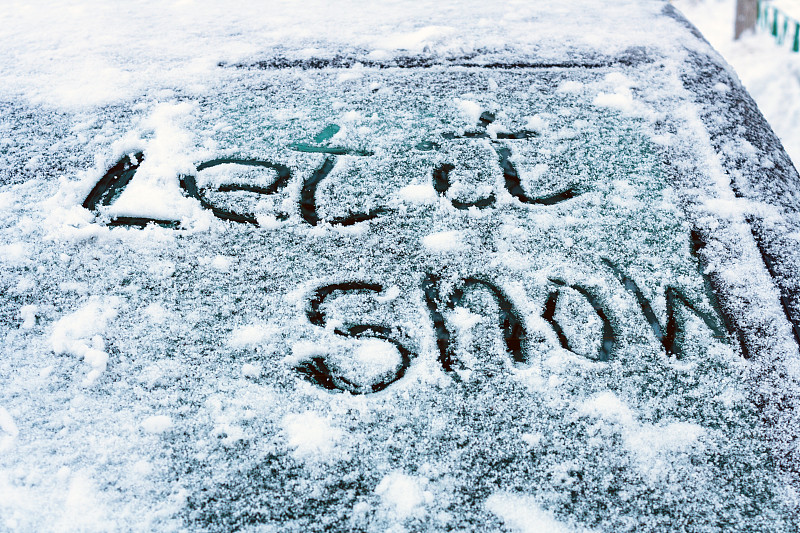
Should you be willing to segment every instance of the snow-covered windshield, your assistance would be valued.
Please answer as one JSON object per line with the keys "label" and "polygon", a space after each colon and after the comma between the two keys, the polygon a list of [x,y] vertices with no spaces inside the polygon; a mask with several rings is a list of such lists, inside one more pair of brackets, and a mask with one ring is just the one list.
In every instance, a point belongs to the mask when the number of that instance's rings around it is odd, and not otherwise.
{"label": "snow-covered windshield", "polygon": [[[75,178],[8,186],[0,195],[4,295],[14,326],[7,329],[0,366],[0,517],[10,529],[32,530],[39,523],[81,524],[86,529],[264,531],[490,530],[534,523],[555,530],[584,527],[604,531],[667,530],[707,523],[711,529],[788,530],[792,527],[785,488],[761,437],[762,421],[748,390],[748,347],[734,323],[744,312],[719,302],[718,285],[735,283],[730,272],[715,270],[726,250],[711,249],[701,230],[716,229],[714,218],[691,210],[692,201],[717,214],[728,198],[720,186],[703,131],[665,65],[643,60],[639,63],[498,68],[494,66],[319,67],[283,65],[225,66],[225,80],[210,97],[174,99],[117,115],[113,106],[72,124],[75,137],[105,150],[100,161]],[[753,306],[765,300],[764,316],[780,316],[763,271],[751,284]],[[788,331],[765,328],[764,353],[793,353]],[[41,516],[31,511],[52,497],[65,505]],[[743,261],[759,272],[750,240]],[[69,141],[61,141],[56,155],[70,158]]]}

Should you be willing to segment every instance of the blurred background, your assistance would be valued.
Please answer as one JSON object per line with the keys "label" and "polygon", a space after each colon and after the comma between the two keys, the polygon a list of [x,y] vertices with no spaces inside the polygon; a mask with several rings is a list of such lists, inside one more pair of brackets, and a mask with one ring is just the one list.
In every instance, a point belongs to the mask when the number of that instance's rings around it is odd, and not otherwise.
{"label": "blurred background", "polygon": [[800,168],[800,0],[672,0],[673,4],[692,22],[735,69],[739,77],[756,102],[791,157],[796,168]]}

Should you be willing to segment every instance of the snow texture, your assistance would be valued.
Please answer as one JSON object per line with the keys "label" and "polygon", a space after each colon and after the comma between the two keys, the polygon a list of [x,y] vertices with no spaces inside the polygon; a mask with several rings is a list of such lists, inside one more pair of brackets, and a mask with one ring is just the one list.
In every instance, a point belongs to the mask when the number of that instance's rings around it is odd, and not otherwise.
{"label": "snow texture", "polygon": [[0,515],[0,531],[595,531],[797,531],[800,502],[798,431],[800,360],[792,323],[800,290],[800,204],[795,170],[721,59],[666,3],[657,0],[608,2],[537,1],[303,2],[113,2],[9,2],[0,9]]}

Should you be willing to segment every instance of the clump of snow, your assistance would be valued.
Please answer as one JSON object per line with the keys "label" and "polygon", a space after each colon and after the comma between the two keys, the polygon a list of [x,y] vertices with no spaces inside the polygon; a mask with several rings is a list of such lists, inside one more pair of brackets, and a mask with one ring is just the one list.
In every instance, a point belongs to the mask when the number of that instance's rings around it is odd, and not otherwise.
{"label": "clump of snow", "polygon": [[631,434],[627,440],[628,447],[634,451],[640,459],[645,463],[655,460],[658,454],[668,452],[680,452],[689,451],[694,446],[698,444],[698,440],[705,434],[705,429],[697,424],[685,422],[673,422],[660,426],[643,426]]}
{"label": "clump of snow", "polygon": [[163,433],[169,430],[172,426],[172,420],[170,416],[166,415],[154,415],[148,417],[142,421],[141,425],[145,432],[155,434]]}
{"label": "clump of snow", "polygon": [[113,515],[103,501],[103,493],[97,486],[96,482],[85,472],[77,472],[70,479],[66,493],[66,497],[60,510],[62,514],[54,525],[54,531],[109,531],[117,528]]}
{"label": "clump of snow", "polygon": [[612,392],[607,391],[598,394],[585,401],[579,410],[580,414],[596,417],[619,426],[624,439],[625,446],[637,459],[643,471],[655,476],[666,470],[670,454],[692,452],[693,448],[700,446],[699,439],[706,434],[706,430],[698,424],[689,422],[668,422],[657,425],[642,423],[636,420],[634,411]]}
{"label": "clump of snow", "polygon": [[217,255],[210,261],[210,265],[215,269],[221,272],[229,272],[232,262],[231,258],[221,255]]}
{"label": "clump of snow", "polygon": [[544,118],[541,114],[537,114],[526,118],[526,128],[538,132],[544,132],[549,129],[549,123],[545,117]]}
{"label": "clump of snow", "polygon": [[429,184],[413,184],[404,187],[398,191],[398,195],[404,200],[410,203],[423,204],[435,202],[438,196],[434,188]]}
{"label": "clump of snow", "polygon": [[512,493],[500,492],[491,495],[486,501],[486,508],[499,517],[507,528],[518,533],[570,533],[576,530],[555,519],[551,513],[541,508],[532,496]]}
{"label": "clump of snow", "polygon": [[468,309],[464,307],[456,307],[450,319],[454,326],[462,330],[469,329],[482,321],[482,316],[472,312]]}
{"label": "clump of snow", "polygon": [[247,363],[242,366],[242,375],[249,378],[256,378],[260,377],[263,371],[261,365],[251,364],[252,363]]}
{"label": "clump of snow", "polygon": [[82,307],[58,320],[54,325],[50,338],[51,349],[56,353],[65,353],[81,358],[90,365],[91,369],[86,376],[83,384],[92,385],[106,369],[109,357],[105,349],[105,342],[101,333],[106,333],[109,322],[117,316],[117,308],[120,303],[119,297],[111,297],[103,299],[94,297]]}
{"label": "clump of snow", "polygon": [[420,28],[414,31],[406,32],[397,32],[389,35],[374,42],[374,46],[380,49],[386,49],[391,50],[398,49],[411,52],[420,52],[426,46],[442,39],[447,36],[456,32],[455,28],[448,26],[440,26],[433,25]]}
{"label": "clump of snow", "polygon": [[17,242],[13,243],[0,245],[0,262],[6,263],[8,265],[22,265],[28,260],[29,250],[25,243],[21,242]]}
{"label": "clump of snow", "polygon": [[632,93],[629,88],[619,87],[612,93],[599,92],[592,103],[600,107],[606,107],[623,111],[631,111],[634,105]]}
{"label": "clump of snow", "polygon": [[450,252],[457,250],[463,246],[462,235],[460,231],[454,230],[452,231],[446,231],[429,234],[422,238],[422,243],[424,247],[430,251],[438,253]]}
{"label": "clump of snow", "polygon": [[178,177],[183,174],[193,174],[195,170],[192,160],[192,154],[194,150],[193,135],[187,128],[187,123],[196,108],[191,102],[158,104],[140,125],[143,135],[149,133],[150,139],[144,141],[144,160],[138,168],[136,174],[116,201],[105,210],[108,214],[116,216],[149,217],[165,220],[185,220],[188,225],[200,227],[205,218],[195,200],[189,199],[181,192],[178,182]]}
{"label": "clump of snow", "polygon": [[381,365],[387,361],[391,361],[397,358],[397,350],[392,344],[380,339],[366,339],[359,342],[353,353],[353,359],[356,364],[365,365]]}
{"label": "clump of snow", "polygon": [[331,424],[329,419],[322,417],[310,410],[303,413],[285,415],[283,419],[283,426],[287,439],[287,443],[296,457],[309,459],[319,456],[323,457],[331,453],[344,437],[344,432]]}
{"label": "clump of snow", "polygon": [[610,391],[605,391],[594,396],[586,400],[582,405],[579,411],[580,414],[595,416],[603,419],[617,422],[625,426],[630,426],[634,424],[634,420],[633,411],[616,395]]}
{"label": "clump of snow", "polygon": [[394,285],[385,290],[384,294],[375,297],[376,301],[380,303],[385,303],[390,302],[396,300],[400,296],[401,292],[400,287]]}
{"label": "clump of snow", "polygon": [[164,306],[158,303],[155,302],[148,304],[144,311],[151,321],[158,324],[164,323],[167,318],[168,313]]}
{"label": "clump of snow", "polygon": [[574,80],[568,80],[559,84],[556,91],[563,93],[570,93],[574,94],[578,93],[582,91],[584,86],[580,81]]}
{"label": "clump of snow", "polygon": [[474,101],[460,98],[454,100],[457,108],[468,125],[472,126],[478,122],[479,118],[483,111],[482,105]]}
{"label": "clump of snow", "polygon": [[396,516],[400,519],[422,512],[421,506],[432,499],[432,495],[425,490],[426,480],[398,472],[392,472],[384,477],[374,490],[381,498],[383,505],[392,509]]}
{"label": "clump of snow", "polygon": [[320,355],[325,355],[328,351],[317,343],[310,341],[300,341],[293,344],[292,346],[290,359],[293,361],[299,361]]}
{"label": "clump of snow", "polygon": [[228,341],[228,345],[235,348],[242,348],[255,346],[267,342],[280,331],[274,325],[264,324],[251,324],[239,327],[233,331]]}
{"label": "clump of snow", "polygon": [[5,407],[0,406],[0,452],[7,450],[12,446],[14,440],[19,434],[19,430],[13,418]]}
{"label": "clump of snow", "polygon": [[25,305],[20,308],[20,317],[23,321],[20,327],[23,329],[31,329],[35,326],[36,322],[36,315],[38,308],[36,305]]}

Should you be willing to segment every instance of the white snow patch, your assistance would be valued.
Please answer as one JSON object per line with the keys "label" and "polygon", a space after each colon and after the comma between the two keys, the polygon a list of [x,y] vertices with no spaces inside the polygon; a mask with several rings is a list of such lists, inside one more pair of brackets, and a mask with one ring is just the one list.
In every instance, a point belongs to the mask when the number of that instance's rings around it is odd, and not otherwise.
{"label": "white snow patch", "polygon": [[400,287],[394,285],[386,289],[384,294],[375,297],[375,300],[380,303],[385,303],[390,302],[398,298],[400,294]]}
{"label": "white snow patch", "polygon": [[690,451],[693,447],[700,446],[699,439],[707,433],[706,429],[696,423],[682,422],[669,422],[657,425],[638,422],[635,418],[632,410],[610,391],[607,391],[596,395],[585,401],[579,409],[579,414],[595,417],[609,423],[618,425],[626,449],[634,455],[638,461],[640,469],[652,478],[656,478],[663,472],[668,470],[671,462],[670,455]]}
{"label": "white snow patch", "polygon": [[20,308],[20,317],[23,321],[20,327],[22,329],[31,329],[35,326],[36,322],[36,314],[38,309],[36,305],[25,305]]}
{"label": "white snow patch", "polygon": [[85,305],[76,311],[61,318],[54,324],[52,333],[50,337],[50,344],[53,351],[58,354],[66,353],[83,359],[91,368],[84,381],[85,385],[92,385],[106,369],[108,360],[108,355],[105,350],[105,343],[101,334],[108,328],[108,323],[117,316],[117,308],[120,303],[118,297],[112,297],[101,299],[94,297]]}
{"label": "white snow patch", "polygon": [[1,245],[0,246],[0,261],[12,266],[16,266],[24,264],[28,259],[30,251],[28,246],[25,243],[19,242]]}
{"label": "white snow patch", "polygon": [[19,430],[14,420],[8,411],[4,407],[0,406],[0,452],[9,450],[14,440],[19,435]]}
{"label": "white snow patch", "polygon": [[310,341],[298,341],[292,345],[292,353],[289,359],[296,362],[312,358],[313,357],[327,354],[325,348],[318,343]]}
{"label": "white snow patch", "polygon": [[210,261],[210,266],[216,270],[222,272],[229,272],[232,262],[232,258],[225,256],[221,255],[217,255]]}
{"label": "white snow patch", "polygon": [[628,426],[634,424],[633,411],[626,405],[612,392],[607,391],[598,394],[585,401],[579,410],[579,414],[594,416],[607,420],[616,422]]}
{"label": "white snow patch", "polygon": [[637,454],[642,462],[649,462],[655,460],[657,455],[666,452],[679,452],[688,450],[697,443],[699,438],[706,433],[704,428],[697,424],[685,422],[675,422],[660,426],[644,425],[630,434],[626,440],[626,446]]}
{"label": "white snow patch", "polygon": [[458,109],[470,125],[476,124],[478,122],[483,110],[482,106],[476,102],[464,99],[454,99],[455,103]]}
{"label": "white snow patch", "polygon": [[486,501],[486,508],[499,517],[510,530],[521,533],[568,533],[574,530],[560,522],[549,512],[541,508],[532,496],[527,495],[499,492],[491,495]]}
{"label": "white snow patch", "polygon": [[288,441],[289,448],[293,448],[293,454],[298,458],[312,458],[329,454],[344,435],[343,431],[331,425],[330,421],[309,410],[304,413],[286,415],[283,419],[283,425]]}
{"label": "white snow patch", "polygon": [[267,229],[277,229],[282,225],[282,221],[273,215],[260,213],[256,215],[256,219],[260,227]]}
{"label": "white snow patch", "polygon": [[599,92],[592,103],[599,107],[605,107],[629,112],[633,110],[634,106],[633,96],[629,88],[625,87],[617,87],[614,93],[609,93]]}
{"label": "white snow patch", "polygon": [[582,92],[584,86],[582,82],[574,80],[568,80],[561,83],[557,88],[557,92],[571,94],[576,94]]}
{"label": "white snow patch", "polygon": [[410,203],[423,204],[433,203],[438,197],[438,195],[433,187],[429,184],[413,184],[402,188],[398,191],[398,195],[404,200]]}
{"label": "white snow patch", "polygon": [[228,345],[235,348],[244,348],[266,343],[270,339],[279,333],[279,330],[274,326],[266,324],[250,324],[252,325],[243,326],[234,330],[227,342]]}
{"label": "white snow patch", "polygon": [[460,330],[465,330],[471,328],[482,321],[483,317],[480,315],[472,312],[468,309],[464,307],[456,307],[450,318],[450,320],[454,326]]}
{"label": "white snow patch", "polygon": [[172,418],[166,415],[153,415],[142,421],[141,425],[144,430],[148,433],[156,434],[165,432],[172,427]]}
{"label": "white snow patch", "polygon": [[398,351],[394,345],[386,341],[379,339],[365,339],[357,344],[353,352],[354,361],[362,365],[381,365],[398,358]]}
{"label": "white snow patch", "polygon": [[432,494],[424,490],[427,480],[418,477],[414,477],[398,472],[392,472],[384,477],[374,490],[381,497],[383,505],[392,509],[398,518],[402,519],[412,515],[423,513],[422,505],[428,501],[432,500]]}
{"label": "white snow patch", "polygon": [[545,131],[549,129],[549,122],[539,114],[537,114],[526,118],[526,128],[534,131],[541,132]]}
{"label": "white snow patch", "polygon": [[103,498],[92,479],[86,473],[80,472],[74,475],[70,481],[60,519],[55,525],[54,530],[67,532],[78,531],[111,531],[119,529],[108,516],[108,509],[102,502]]}
{"label": "white snow patch", "polygon": [[146,143],[144,150],[145,157],[134,177],[119,197],[107,210],[109,214],[117,216],[143,216],[169,220],[177,219],[196,229],[204,229],[210,214],[205,213],[197,201],[186,197],[182,192],[178,183],[178,175],[196,173],[192,158],[195,149],[194,134],[188,129],[187,122],[195,109],[195,105],[184,102],[160,104],[155,107],[152,112],[141,124],[143,135],[152,131],[152,136]]}
{"label": "white snow patch", "polygon": [[337,77],[337,81],[342,82],[355,80],[361,78],[364,74],[362,69],[356,69],[352,68],[344,70]]}
{"label": "white snow patch", "polygon": [[453,27],[445,26],[429,25],[410,32],[397,32],[375,41],[374,45],[377,49],[400,50],[406,50],[414,52],[421,52],[426,45],[439,41],[456,31]]}
{"label": "white snow patch", "polygon": [[541,179],[550,169],[549,165],[545,163],[537,163],[531,168],[523,172],[522,175],[523,179],[529,182],[534,182]]}
{"label": "white snow patch", "polygon": [[540,433],[526,433],[521,436],[521,440],[526,443],[529,447],[533,448],[537,446],[543,439],[544,435]]}
{"label": "white snow patch", "polygon": [[4,211],[9,210],[13,207],[16,202],[16,197],[12,191],[4,191],[0,193],[0,210]]}
{"label": "white snow patch", "polygon": [[462,247],[462,233],[458,231],[445,231],[443,232],[434,233],[423,237],[422,242],[426,249],[433,252],[447,252],[456,250]]}
{"label": "white snow patch", "polygon": [[249,363],[245,363],[242,367],[242,375],[249,378],[256,378],[260,377],[263,371],[261,365],[258,365]]}
{"label": "white snow patch", "polygon": [[167,311],[161,304],[157,303],[151,303],[145,308],[144,312],[153,323],[162,324],[166,319],[167,315]]}

